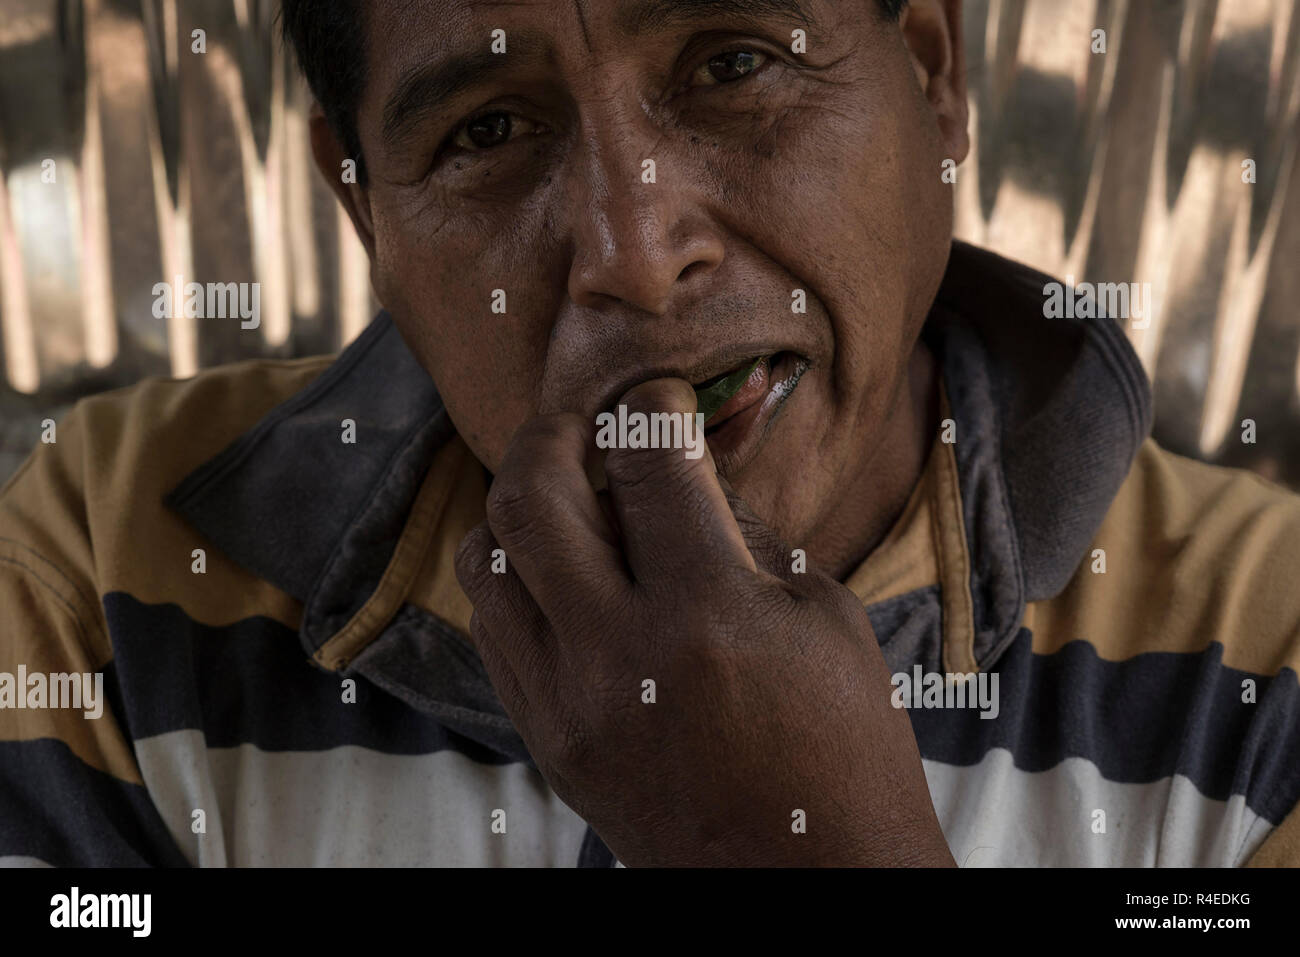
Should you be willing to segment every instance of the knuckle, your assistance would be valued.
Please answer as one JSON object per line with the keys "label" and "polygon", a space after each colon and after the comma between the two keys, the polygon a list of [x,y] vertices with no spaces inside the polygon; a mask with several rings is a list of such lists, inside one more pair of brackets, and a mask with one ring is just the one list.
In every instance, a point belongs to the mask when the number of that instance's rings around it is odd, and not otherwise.
{"label": "knuckle", "polygon": [[605,470],[610,481],[627,490],[648,486],[653,487],[662,483],[675,481],[685,476],[694,465],[693,461],[686,458],[682,450],[669,448],[647,449],[616,448],[609,450],[605,460]]}
{"label": "knuckle", "polygon": [[593,759],[595,751],[592,736],[584,720],[572,710],[561,722],[555,732],[550,752],[553,760],[557,765],[570,771],[587,767]]}
{"label": "knuckle", "polygon": [[717,589],[703,587],[697,582],[678,587],[673,582],[664,582],[664,595],[660,602],[667,607],[677,606],[669,622],[665,622],[661,630],[671,636],[681,653],[694,654],[696,650],[715,648],[728,641],[731,636],[744,628],[745,620],[736,613],[743,614],[725,588]]}
{"label": "knuckle", "polygon": [[525,528],[543,511],[544,506],[554,495],[554,481],[542,473],[531,471],[526,473],[504,477],[498,476],[489,491],[486,502],[486,513],[491,529],[515,531]]}
{"label": "knuckle", "polygon": [[774,587],[757,589],[752,593],[743,597],[743,612],[750,624],[743,632],[750,635],[757,630],[782,633],[794,629],[796,625],[797,608],[789,595],[780,589]]}
{"label": "knuckle", "polygon": [[728,583],[711,590],[712,599],[704,606],[702,613],[693,616],[695,637],[710,647],[726,651],[753,644],[757,636],[783,633],[796,625],[793,620],[796,608],[789,595],[780,589],[766,585],[755,586],[752,580],[744,575],[740,568],[723,580]]}
{"label": "knuckle", "polygon": [[554,678],[548,666],[548,660],[543,643],[546,636],[538,634],[529,634],[522,638],[517,646],[517,671],[520,679],[531,685],[536,684],[548,690]]}

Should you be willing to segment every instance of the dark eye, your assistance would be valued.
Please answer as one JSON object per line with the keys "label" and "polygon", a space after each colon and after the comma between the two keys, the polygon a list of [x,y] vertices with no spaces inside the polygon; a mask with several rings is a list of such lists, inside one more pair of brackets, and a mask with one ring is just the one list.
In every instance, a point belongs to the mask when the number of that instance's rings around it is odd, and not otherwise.
{"label": "dark eye", "polygon": [[533,134],[539,131],[540,126],[518,115],[500,111],[480,115],[469,120],[458,129],[451,140],[454,147],[468,151],[478,151],[490,149],[503,145],[518,135]]}
{"label": "dark eye", "polygon": [[766,62],[766,54],[753,50],[736,50],[717,54],[695,70],[693,78],[697,85],[719,85],[734,82],[743,78],[756,70]]}

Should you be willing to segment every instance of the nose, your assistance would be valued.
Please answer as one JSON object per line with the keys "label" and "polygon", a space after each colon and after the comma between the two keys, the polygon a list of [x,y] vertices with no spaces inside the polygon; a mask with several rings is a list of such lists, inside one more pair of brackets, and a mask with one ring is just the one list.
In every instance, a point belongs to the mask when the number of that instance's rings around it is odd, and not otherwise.
{"label": "nose", "polygon": [[580,158],[567,195],[574,247],[568,282],[569,296],[576,305],[599,309],[621,302],[659,317],[673,308],[674,297],[683,297],[721,265],[724,255],[723,241],[707,215],[680,152],[661,149],[666,139],[660,132],[643,128],[636,119],[616,123],[606,118],[600,129],[583,137]]}

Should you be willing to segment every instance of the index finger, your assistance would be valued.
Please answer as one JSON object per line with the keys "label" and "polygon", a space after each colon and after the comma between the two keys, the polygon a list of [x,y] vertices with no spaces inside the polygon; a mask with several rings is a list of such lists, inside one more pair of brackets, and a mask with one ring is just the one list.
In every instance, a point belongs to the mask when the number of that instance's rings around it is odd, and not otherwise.
{"label": "index finger", "polygon": [[632,429],[628,429],[628,440],[609,449],[605,462],[609,491],[620,524],[624,553],[635,580],[678,579],[699,563],[728,563],[758,570],[722,489],[696,413],[696,395],[690,384],[678,379],[658,379],[639,384],[623,397],[617,414],[642,431],[645,442],[632,440]]}
{"label": "index finger", "polygon": [[591,601],[593,588],[617,592],[630,584],[614,534],[599,504],[584,467],[592,432],[586,419],[570,412],[539,416],[519,427],[487,494],[487,523],[526,588],[552,623]]}

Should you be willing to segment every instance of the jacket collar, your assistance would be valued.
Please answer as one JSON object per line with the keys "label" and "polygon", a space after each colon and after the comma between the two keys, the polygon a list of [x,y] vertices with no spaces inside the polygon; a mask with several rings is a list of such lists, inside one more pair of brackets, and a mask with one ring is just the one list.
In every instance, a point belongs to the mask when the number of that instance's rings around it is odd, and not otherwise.
{"label": "jacket collar", "polygon": [[[456,434],[433,383],[404,342],[389,315],[383,311],[314,383],[276,408],[222,452],[192,473],[165,497],[165,502],[239,564],[303,603],[300,641],[311,659],[327,667],[361,675],[458,733],[511,759],[532,762],[506,715],[474,650],[449,625],[409,605],[374,626],[383,634],[353,659],[344,655],[322,661],[331,640],[376,612],[372,601],[398,553],[412,508],[435,456]],[[342,441],[349,424],[356,442]]]}
{"label": "jacket collar", "polygon": [[[403,560],[399,543],[434,458],[456,432],[431,380],[403,341],[389,315],[382,312],[320,377],[173,489],[165,501],[237,562],[304,603],[300,638],[307,653],[326,666],[356,671],[456,730],[508,755],[527,759],[476,656],[454,629],[411,605],[389,610],[373,626],[381,638],[332,658],[322,654],[349,624],[377,613],[374,598],[387,569]],[[964,670],[989,669],[1018,634],[1026,603],[1057,595],[1074,572],[1151,426],[1150,390],[1135,354],[1113,320],[1044,318],[1044,286],[1051,278],[958,241],[923,334],[940,363],[956,432],[953,454],[960,501],[953,505],[964,540],[969,627],[961,648],[944,650],[944,662]],[[883,645],[931,596],[909,595],[868,607]],[[355,423],[355,445],[342,442],[344,421]],[[954,595],[943,595],[945,621]]]}
{"label": "jacket collar", "polygon": [[[455,434],[432,381],[402,340],[388,313],[381,313],[317,380],[266,415],[258,424],[183,480],[164,500],[241,565],[308,605],[324,579],[332,581],[346,567],[348,583],[337,604],[350,606],[352,595],[372,592],[402,529],[415,491],[436,450]],[[320,596],[328,604],[319,610],[329,621],[338,611],[332,596]],[[350,425],[355,442],[345,442],[345,427]]]}
{"label": "jacket collar", "polygon": [[922,336],[939,358],[956,425],[955,453],[965,533],[970,555],[970,595],[975,615],[970,655],[981,670],[987,670],[1018,635],[1026,603],[1056,597],[1073,575],[1153,424],[1150,387],[1138,358],[1114,319],[1047,319],[1043,311],[1049,276],[958,241]]}

